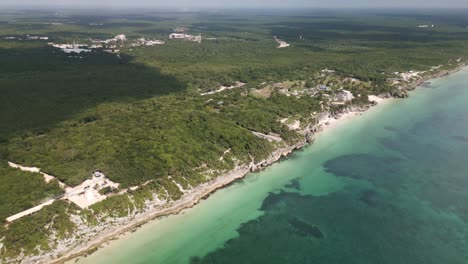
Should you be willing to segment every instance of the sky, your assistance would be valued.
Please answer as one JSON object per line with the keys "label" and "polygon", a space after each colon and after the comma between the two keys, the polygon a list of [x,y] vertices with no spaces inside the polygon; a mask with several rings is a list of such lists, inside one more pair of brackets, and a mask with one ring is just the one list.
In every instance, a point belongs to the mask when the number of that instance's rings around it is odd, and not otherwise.
{"label": "sky", "polygon": [[264,8],[325,8],[329,7],[332,8],[343,7],[350,8],[354,7],[359,8],[381,8],[385,7],[400,8],[411,8],[415,7],[428,8],[440,7],[453,8],[468,8],[468,0],[325,0],[230,0],[0,0],[0,6],[45,7],[106,7],[164,7],[187,8],[237,8],[241,7]]}

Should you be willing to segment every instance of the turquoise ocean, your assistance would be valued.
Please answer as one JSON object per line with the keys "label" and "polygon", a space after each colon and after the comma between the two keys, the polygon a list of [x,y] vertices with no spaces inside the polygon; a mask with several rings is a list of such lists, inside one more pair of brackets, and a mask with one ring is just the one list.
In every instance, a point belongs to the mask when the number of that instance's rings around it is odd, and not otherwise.
{"label": "turquoise ocean", "polygon": [[220,263],[246,264],[250,263],[379,264],[464,264],[468,263],[468,69],[431,81],[430,87],[418,88],[407,99],[394,99],[350,120],[341,122],[335,127],[318,136],[316,143],[296,152],[289,157],[259,173],[254,173],[215,193],[199,204],[178,214],[152,221],[137,230],[109,243],[89,256],[79,258],[78,263],[106,264],[125,263],[167,263],[171,264]]}

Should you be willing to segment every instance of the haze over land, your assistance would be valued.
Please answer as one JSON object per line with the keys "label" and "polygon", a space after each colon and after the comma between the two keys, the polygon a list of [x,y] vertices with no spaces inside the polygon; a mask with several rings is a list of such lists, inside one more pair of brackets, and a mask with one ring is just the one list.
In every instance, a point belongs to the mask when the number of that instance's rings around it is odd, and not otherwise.
{"label": "haze over land", "polygon": [[161,1],[162,0],[138,0],[134,1],[124,0],[105,0],[101,1],[87,0],[76,1],[72,0],[22,0],[18,1],[12,0],[1,0],[0,6],[39,7],[110,7],[163,7],[186,8],[389,8],[433,8],[437,7],[450,8],[468,8],[468,1],[462,0],[451,0],[441,1],[431,0],[427,1],[423,0],[394,0],[390,1],[386,0],[355,0],[351,1],[345,0],[332,0],[328,1],[312,0],[291,0],[287,1],[277,0],[260,0],[256,1],[242,0],[233,1],[227,0],[201,0],[197,1],[185,0]]}
{"label": "haze over land", "polygon": [[[331,251],[330,257],[372,263],[402,263],[394,259],[404,256],[410,264],[466,264],[468,251],[454,252],[459,248],[466,249],[468,228],[468,210],[465,174],[467,121],[465,78],[443,85],[432,85],[429,80],[458,70],[468,62],[468,12],[462,2],[408,1],[331,1],[324,4],[318,1],[170,1],[81,1],[0,1],[0,221],[0,263],[46,263],[77,254],[88,254],[94,247],[153,218],[178,212],[192,206],[214,191],[244,177],[255,199],[241,193],[244,199],[229,199],[234,207],[223,206],[215,207],[219,217],[230,221],[227,226],[212,213],[202,214],[212,235],[200,231],[184,210],[181,226],[201,232],[171,232],[155,248],[164,252],[160,255],[152,246],[142,254],[118,250],[131,259],[138,255],[152,263],[180,263],[155,260],[167,257],[194,263],[246,263],[237,257],[272,257],[269,253],[249,254],[262,246],[281,255],[263,263],[294,263],[283,259],[293,256],[300,263],[335,263],[324,259],[317,261],[316,255]],[[346,130],[322,143],[316,135],[349,116],[359,117],[366,110],[391,98],[405,98],[419,85],[425,86],[420,93],[429,95],[427,103],[405,100],[411,107],[371,123],[376,127],[358,126],[355,135]],[[282,184],[249,185],[248,174],[260,170],[299,149],[313,143],[311,155],[302,160],[303,164],[279,173],[292,177]],[[275,223],[284,228],[284,237],[275,234]],[[266,238],[264,243],[255,242],[260,235]],[[321,148],[337,150],[327,155]],[[240,238],[223,245],[238,233]],[[218,230],[210,221],[222,224]],[[409,117],[412,124],[400,123]],[[323,192],[307,192],[322,187]]]}

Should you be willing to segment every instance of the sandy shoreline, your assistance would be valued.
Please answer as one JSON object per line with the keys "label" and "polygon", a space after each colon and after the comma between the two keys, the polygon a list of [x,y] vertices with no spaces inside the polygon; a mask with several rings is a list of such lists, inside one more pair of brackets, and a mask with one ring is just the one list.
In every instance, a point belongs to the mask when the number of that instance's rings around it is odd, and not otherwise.
{"label": "sandy shoreline", "polygon": [[[184,210],[192,207],[216,191],[236,181],[245,177],[250,173],[263,169],[268,166],[291,154],[295,150],[300,149],[309,145],[304,143],[278,149],[274,151],[266,162],[241,166],[238,167],[233,170],[219,176],[215,179],[209,182],[203,184],[192,190],[189,194],[185,195],[179,200],[174,202],[168,207],[157,210],[145,212],[137,215],[125,225],[111,227],[94,239],[80,246],[75,248],[66,255],[58,259],[49,261],[55,264],[64,263],[97,250],[107,242],[119,238],[123,236],[144,224],[154,220],[160,217],[179,213]],[[332,118],[328,118],[320,131],[314,134],[319,135],[345,124],[354,118],[362,115],[363,111],[350,111],[341,115],[339,119]],[[393,98],[387,98],[382,100],[376,105],[368,109],[374,109],[378,106],[382,105],[386,102],[388,102]]]}
{"label": "sandy shoreline", "polygon": [[[98,235],[87,242],[72,249],[58,259],[50,255],[43,256],[35,259],[39,263],[64,263],[97,250],[104,244],[109,241],[116,239],[125,235],[142,225],[162,216],[176,214],[197,204],[203,199],[218,190],[238,180],[243,178],[251,172],[260,170],[278,161],[283,157],[287,156],[297,149],[308,146],[304,139],[304,142],[300,142],[295,145],[277,149],[271,154],[269,158],[257,164],[249,164],[241,166],[219,176],[215,179],[209,182],[202,184],[183,196],[182,198],[169,204],[162,208],[160,207],[136,215],[129,221],[124,224],[120,225],[109,226]],[[329,118],[321,122],[323,124],[320,132],[316,132],[315,136],[334,129],[347,123],[364,112],[370,109],[375,109],[391,101],[395,100],[395,98],[380,98],[379,102],[365,110],[361,111],[349,111],[341,115],[339,119]],[[435,76],[425,80],[436,78],[441,76]]]}
{"label": "sandy shoreline", "polygon": [[387,104],[391,102],[396,100],[396,98],[380,98],[380,99],[375,106],[372,106],[368,109],[364,111],[350,111],[341,115],[339,119],[331,118],[330,117],[327,121],[328,124],[324,127],[323,131],[317,132],[316,135],[318,135],[325,132],[328,132],[339,127],[344,125],[349,122],[355,118],[359,116],[361,116],[365,113],[378,109],[379,107]]}

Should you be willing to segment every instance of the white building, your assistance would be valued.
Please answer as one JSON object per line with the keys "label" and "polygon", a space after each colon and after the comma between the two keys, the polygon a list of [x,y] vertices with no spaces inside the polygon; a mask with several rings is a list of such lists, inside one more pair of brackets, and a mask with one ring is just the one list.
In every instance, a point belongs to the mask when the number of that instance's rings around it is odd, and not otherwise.
{"label": "white building", "polygon": [[184,34],[177,33],[173,33],[169,35],[170,40],[171,39],[182,39],[191,41],[201,43],[202,39],[201,34],[197,35],[199,36]]}
{"label": "white building", "polygon": [[169,35],[169,38],[172,39],[185,39],[188,35],[189,37],[189,35],[178,33],[173,33]]}
{"label": "white building", "polygon": [[121,34],[116,36],[115,37],[114,39],[116,40],[125,41],[127,40],[125,35]]}
{"label": "white building", "polygon": [[132,47],[137,47],[142,45],[147,46],[163,45],[166,42],[159,40],[154,40],[142,38],[139,38],[136,42],[131,44]]}

